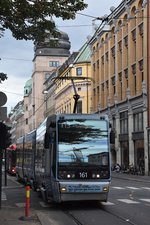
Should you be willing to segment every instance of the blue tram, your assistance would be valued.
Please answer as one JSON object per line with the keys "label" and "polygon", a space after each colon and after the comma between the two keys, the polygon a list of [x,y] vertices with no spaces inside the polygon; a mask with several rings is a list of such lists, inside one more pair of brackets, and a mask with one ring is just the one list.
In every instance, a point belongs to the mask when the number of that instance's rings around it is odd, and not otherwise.
{"label": "blue tram", "polygon": [[47,118],[45,120],[37,129],[21,138],[17,142],[17,162],[16,169],[17,177],[29,183],[35,189],[41,191],[43,198],[47,201],[51,200],[57,202],[83,200],[90,200],[107,201],[111,177],[110,154],[110,145],[109,122],[107,117],[96,114],[62,114],[58,115],[54,115]]}

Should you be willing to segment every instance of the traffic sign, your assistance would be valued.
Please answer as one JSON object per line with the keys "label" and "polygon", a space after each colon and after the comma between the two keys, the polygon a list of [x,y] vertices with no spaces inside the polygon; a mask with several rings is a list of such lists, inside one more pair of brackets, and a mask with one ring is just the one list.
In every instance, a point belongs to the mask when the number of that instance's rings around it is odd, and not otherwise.
{"label": "traffic sign", "polygon": [[6,105],[5,104],[7,101],[7,97],[5,93],[1,92],[0,93],[0,106]]}

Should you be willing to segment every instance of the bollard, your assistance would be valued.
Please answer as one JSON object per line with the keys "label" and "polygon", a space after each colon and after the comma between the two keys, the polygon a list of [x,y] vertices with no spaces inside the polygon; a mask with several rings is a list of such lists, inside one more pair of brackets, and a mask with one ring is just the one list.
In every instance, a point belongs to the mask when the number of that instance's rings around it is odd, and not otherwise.
{"label": "bollard", "polygon": [[30,187],[28,184],[26,187],[26,200],[25,213],[25,217],[29,217],[30,205]]}

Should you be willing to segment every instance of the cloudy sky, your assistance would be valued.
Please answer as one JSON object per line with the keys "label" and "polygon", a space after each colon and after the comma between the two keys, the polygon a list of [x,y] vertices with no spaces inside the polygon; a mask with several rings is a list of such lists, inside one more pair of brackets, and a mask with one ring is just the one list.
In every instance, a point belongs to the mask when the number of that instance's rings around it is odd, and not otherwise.
{"label": "cloudy sky", "polygon": [[[33,65],[32,61],[34,54],[33,47],[33,43],[30,41],[19,41],[14,39],[9,31],[6,31],[4,37],[0,39],[0,72],[4,72],[8,75],[8,79],[1,84],[0,85],[0,91],[3,91],[7,96],[7,103],[4,105],[8,107],[8,113],[19,101],[23,99],[24,87],[26,81],[31,78],[32,73],[33,69]],[[79,12],[90,16],[85,16],[77,14],[76,20],[63,21],[59,19],[56,23],[59,29],[67,33],[69,36],[71,44],[71,52],[79,50],[86,40],[88,35],[92,35],[93,33],[92,23],[93,17],[100,17],[106,14],[110,15],[110,7],[113,6],[117,7],[121,2],[123,0],[84,0],[88,4],[88,8],[81,12]],[[95,23],[100,24],[100,20]]]}

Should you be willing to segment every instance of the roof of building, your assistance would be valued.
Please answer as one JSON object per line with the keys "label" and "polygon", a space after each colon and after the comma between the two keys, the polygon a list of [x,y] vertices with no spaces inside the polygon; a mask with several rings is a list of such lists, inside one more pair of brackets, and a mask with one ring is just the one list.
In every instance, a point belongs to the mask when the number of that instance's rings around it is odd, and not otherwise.
{"label": "roof of building", "polygon": [[26,82],[24,88],[24,96],[28,96],[30,92],[32,89],[32,78],[27,81]]}
{"label": "roof of building", "polygon": [[34,49],[35,53],[35,57],[38,56],[57,56],[68,57],[70,55],[70,51],[71,43],[70,43],[68,34],[64,32],[60,31],[58,31],[59,33],[58,37],[55,37],[51,35],[48,35],[50,36],[46,38],[44,42],[39,44],[35,44]]}
{"label": "roof of building", "polygon": [[90,48],[87,42],[80,48],[80,49],[78,54],[74,61],[74,63],[75,63],[90,62],[91,60],[90,53],[91,55]]}

